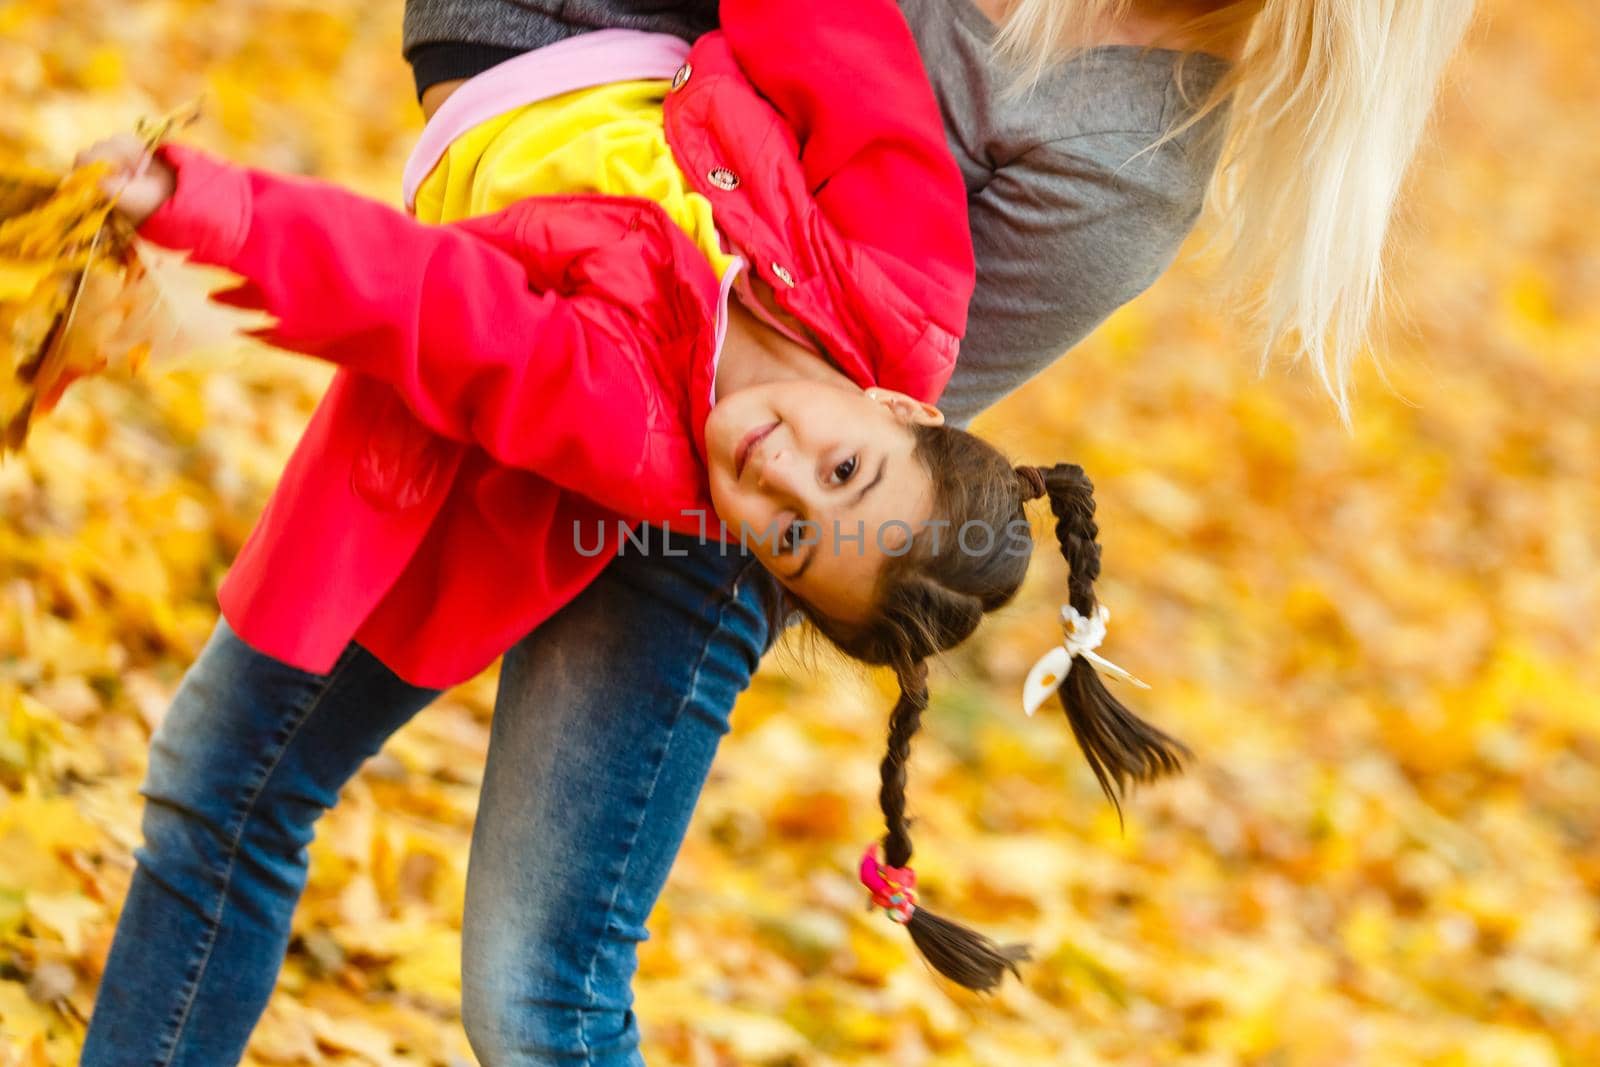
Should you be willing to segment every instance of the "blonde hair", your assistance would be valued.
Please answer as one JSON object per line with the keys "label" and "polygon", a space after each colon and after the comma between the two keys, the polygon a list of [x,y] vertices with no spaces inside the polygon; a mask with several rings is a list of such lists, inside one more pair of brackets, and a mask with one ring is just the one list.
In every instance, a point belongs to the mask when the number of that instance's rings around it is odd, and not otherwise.
{"label": "blonde hair", "polygon": [[[1223,104],[1227,104],[1218,169],[1206,195],[1206,209],[1218,223],[1207,249],[1222,253],[1221,281],[1262,333],[1261,372],[1281,341],[1293,343],[1293,363],[1308,358],[1347,426],[1350,369],[1384,300],[1382,252],[1401,181],[1421,135],[1445,65],[1470,23],[1475,0],[1236,0],[1186,5],[1204,11],[1170,31],[1196,51],[1225,40],[1243,40],[1237,63],[1183,121],[1164,133],[1151,149],[1183,132]],[[1094,30],[1123,18],[1134,0],[1012,0],[996,40],[997,53],[1017,66],[1017,89],[1031,87],[1050,65],[1094,44]]]}

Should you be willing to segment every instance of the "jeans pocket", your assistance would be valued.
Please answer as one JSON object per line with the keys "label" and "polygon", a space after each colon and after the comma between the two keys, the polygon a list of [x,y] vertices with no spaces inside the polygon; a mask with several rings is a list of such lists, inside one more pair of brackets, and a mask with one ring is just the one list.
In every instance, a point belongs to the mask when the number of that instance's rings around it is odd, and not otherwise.
{"label": "jeans pocket", "polygon": [[367,435],[350,474],[353,491],[380,510],[398,510],[413,507],[433,497],[453,476],[466,446],[437,434],[418,421],[392,391],[386,390],[371,412]]}

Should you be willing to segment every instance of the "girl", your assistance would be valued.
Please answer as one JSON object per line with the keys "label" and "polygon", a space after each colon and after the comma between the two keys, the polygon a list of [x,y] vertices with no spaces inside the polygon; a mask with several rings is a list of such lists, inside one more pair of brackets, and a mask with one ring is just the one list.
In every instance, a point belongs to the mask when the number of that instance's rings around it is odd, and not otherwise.
{"label": "girl", "polygon": [[[742,0],[727,5],[727,29],[688,47],[676,38],[619,30],[588,35],[509,62],[460,95],[424,137],[408,193],[426,224],[334,188],[233,169],[183,147],[168,147],[122,196],[147,237],[244,276],[250,283],[232,298],[278,316],[273,343],[337,362],[341,368],[288,465],[277,493],[218,593],[224,614],[251,646],[297,668],[324,673],[353,638],[412,685],[442,688],[474,675],[589,583],[615,551],[615,516],[684,528],[708,526],[715,491],[732,498],[721,516],[769,558],[786,545],[784,527],[809,518],[831,537],[787,581],[823,609],[861,610],[834,600],[863,587],[850,564],[872,569],[883,519],[915,520],[927,482],[903,478],[907,449],[864,440],[833,460],[841,466],[860,450],[882,487],[844,513],[820,500],[735,492],[756,430],[784,423],[784,400],[826,402],[828,425],[881,429],[925,417],[952,369],[974,272],[962,188],[903,19],[891,2],[824,8]],[[804,455],[789,426],[759,448],[746,488],[781,454],[774,478]],[[831,552],[834,519],[847,531],[874,518],[861,551]],[[772,388],[712,407],[712,399],[775,379],[831,389]],[[106,146],[131,165],[131,140]],[[319,610],[307,619],[305,590],[317,589]],[[733,289],[752,316],[727,310]],[[597,544],[576,534],[601,528],[608,536]]]}
{"label": "girl", "polygon": [[[113,162],[120,209],[150,239],[245,278],[226,299],[276,316],[269,340],[343,368],[222,593],[224,612],[247,643],[297,669],[324,673],[352,635],[409,684],[443,687],[465,679],[579,591],[604,562],[577,542],[583,519],[607,510],[634,522],[674,523],[716,509],[819,629],[853,657],[894,668],[901,683],[888,760],[898,767],[927,696],[925,659],[960,642],[1019,589],[1031,546],[1023,503],[1048,494],[1073,574],[1072,610],[1093,619],[1097,556],[1091,487],[1078,468],[1018,469],[931,406],[950,370],[972,272],[961,189],[904,21],[888,0],[820,11],[755,0],[724,4],[724,28],[693,46],[620,30],[586,36],[496,67],[429,127],[407,196],[430,215],[492,209],[448,226],[429,226],[330,186],[233,168],[187,148],[165,146],[147,166],[132,138],[105,143],[84,156]],[[1106,792],[1177,769],[1180,746],[1126,712],[1079,657],[1046,684],[1062,684],[1073,728]],[[885,867],[865,856],[862,878],[941,972],[974,989],[990,989],[1024,954],[915,907],[904,826],[892,820]],[[315,581],[319,621],[303,626],[305,586],[290,617],[282,583],[297,570]],[[427,599],[395,599],[388,585],[421,580]],[[606,194],[529,195],[561,183]],[[633,76],[662,69],[677,62],[670,86]],[[476,580],[492,552],[497,597]],[[868,93],[872,105],[845,108],[842,90]]]}

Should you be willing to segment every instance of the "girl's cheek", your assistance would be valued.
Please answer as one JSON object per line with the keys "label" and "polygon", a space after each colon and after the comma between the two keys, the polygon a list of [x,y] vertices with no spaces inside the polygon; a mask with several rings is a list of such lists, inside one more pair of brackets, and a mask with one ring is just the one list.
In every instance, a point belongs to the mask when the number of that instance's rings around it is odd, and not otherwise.
{"label": "girl's cheek", "polygon": [[719,517],[731,526],[737,524],[742,508],[740,494],[735,490],[731,472],[713,468],[709,479],[711,502]]}
{"label": "girl's cheek", "polygon": [[836,434],[845,419],[841,417],[843,406],[829,398],[809,405],[796,414],[797,430],[801,430],[813,437],[828,437]]}

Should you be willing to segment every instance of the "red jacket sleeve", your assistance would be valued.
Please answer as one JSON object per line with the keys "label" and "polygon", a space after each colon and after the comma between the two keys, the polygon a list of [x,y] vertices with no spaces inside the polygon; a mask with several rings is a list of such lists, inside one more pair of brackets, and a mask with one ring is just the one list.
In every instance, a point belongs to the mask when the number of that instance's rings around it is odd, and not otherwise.
{"label": "red jacket sleeve", "polygon": [[[423,224],[392,208],[325,183],[238,168],[186,147],[168,146],[162,150],[179,175],[175,194],[140,227],[141,236],[242,276],[246,283],[223,296],[227,303],[262,309],[278,319],[262,336],[271,343],[375,376],[396,389],[414,414],[437,433],[481,446],[502,463],[531,470],[578,492],[636,477],[643,467],[654,397],[646,386],[634,348],[646,342],[637,319],[614,301],[584,294],[576,262],[595,242],[579,242],[536,269],[483,235],[485,231],[525,233],[543,205],[528,201],[464,226]],[[575,292],[534,291],[564,278],[578,278]]]}
{"label": "red jacket sleeve", "polygon": [[[906,20],[894,0],[721,0],[721,24],[735,58],[755,88],[774,105],[798,137],[803,172],[823,217],[850,243],[887,253],[894,260],[883,265],[957,336],[963,331],[975,273],[964,180],[948,148],[940,111]],[[918,281],[917,274],[931,274],[931,289]]]}

